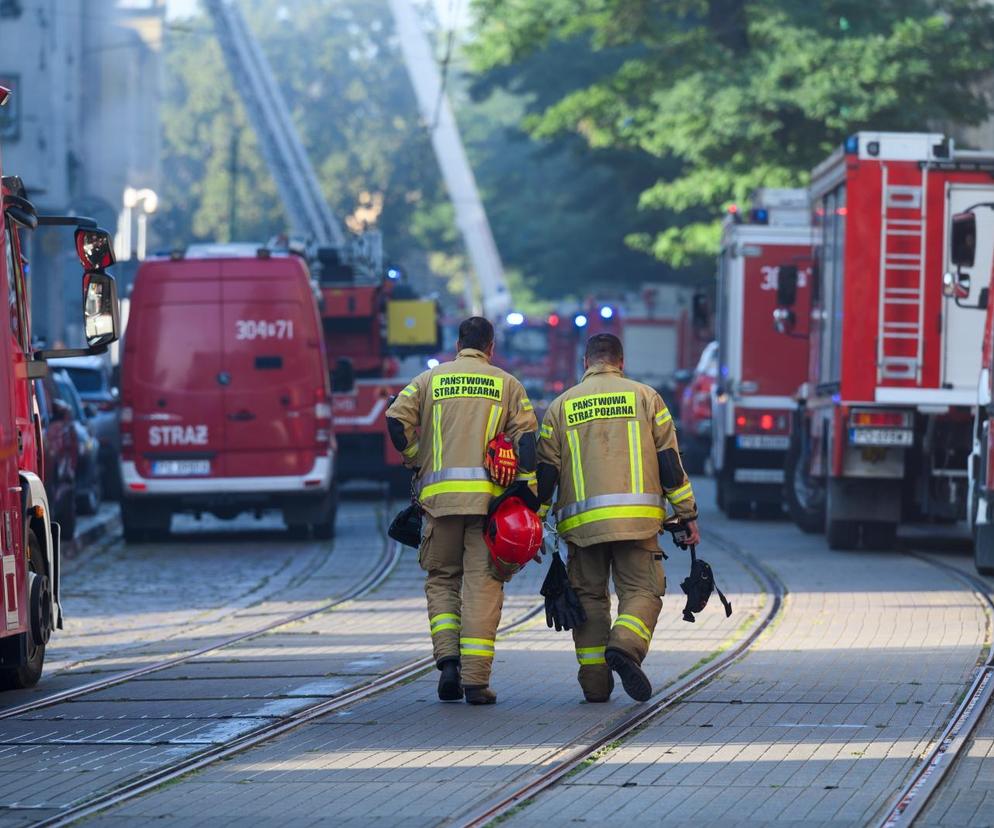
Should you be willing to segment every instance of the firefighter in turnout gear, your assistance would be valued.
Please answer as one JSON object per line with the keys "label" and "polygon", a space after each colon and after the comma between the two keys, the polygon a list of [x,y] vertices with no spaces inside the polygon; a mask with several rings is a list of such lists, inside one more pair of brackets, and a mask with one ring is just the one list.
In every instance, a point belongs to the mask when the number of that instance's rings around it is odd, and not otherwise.
{"label": "firefighter in turnout gear", "polygon": [[[558,484],[554,514],[560,535],[568,542],[568,577],[587,615],[587,621],[573,629],[581,689],[589,702],[607,702],[614,687],[613,672],[617,672],[627,693],[640,702],[652,695],[651,684],[640,667],[647,653],[661,607],[666,584],[658,538],[669,504],[675,514],[689,525],[689,543],[698,543],[697,510],[691,486],[682,465],[671,415],[656,390],[623,376],[623,351],[620,339],[610,334],[598,334],[587,342],[582,381],[552,402],[541,426],[538,443],[538,496],[546,511]],[[619,600],[619,613],[612,626],[608,578],[612,575]]]}
{"label": "firefighter in turnout gear", "polygon": [[[474,316],[460,324],[457,358],[418,375],[397,397],[386,412],[392,442],[416,473],[415,490],[426,516],[418,559],[427,576],[425,587],[435,660],[440,671],[439,698],[446,701],[464,698],[471,704],[493,704],[497,697],[489,686],[496,634],[503,604],[503,575],[494,568],[483,532],[490,501],[503,492],[503,485],[515,479],[534,484],[537,419],[520,381],[491,363],[494,349],[494,328],[488,320]],[[516,457],[508,458],[506,445],[513,446]]]}

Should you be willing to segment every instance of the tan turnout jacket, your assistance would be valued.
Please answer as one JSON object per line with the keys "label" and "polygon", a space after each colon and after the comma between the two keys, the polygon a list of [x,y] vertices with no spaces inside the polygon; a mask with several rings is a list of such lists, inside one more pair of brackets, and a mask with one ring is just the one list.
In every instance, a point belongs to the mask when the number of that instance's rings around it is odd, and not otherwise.
{"label": "tan turnout jacket", "polygon": [[[517,448],[521,435],[537,430],[536,416],[520,382],[508,373],[491,364],[483,352],[468,348],[460,351],[455,360],[440,365],[417,376],[397,397],[385,414],[403,423],[407,445],[404,454],[406,466],[420,469],[417,486],[422,507],[434,517],[456,514],[485,515],[491,499],[504,491],[491,481],[483,465],[486,445],[497,433],[504,432]],[[534,481],[534,469],[520,471],[518,479]]]}
{"label": "tan turnout jacket", "polygon": [[[691,485],[680,463],[673,419],[658,393],[646,385],[624,377],[619,368],[597,364],[586,371],[581,382],[554,400],[546,414],[539,435],[537,462],[551,464],[559,473],[555,515],[559,531],[568,542],[583,547],[606,542],[651,538],[660,532],[668,501],[677,517],[696,518],[697,509]],[[678,467],[676,485],[664,488],[660,480],[657,452],[673,448]]]}

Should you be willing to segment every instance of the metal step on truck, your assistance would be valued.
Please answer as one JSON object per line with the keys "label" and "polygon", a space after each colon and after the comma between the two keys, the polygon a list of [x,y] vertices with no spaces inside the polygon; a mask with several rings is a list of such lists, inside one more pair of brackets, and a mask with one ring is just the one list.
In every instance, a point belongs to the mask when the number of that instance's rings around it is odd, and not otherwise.
{"label": "metal step on truck", "polygon": [[[953,522],[966,516],[968,496],[967,460],[972,448],[983,317],[944,293],[942,274],[949,270],[949,229],[951,217],[977,202],[994,200],[991,166],[976,153],[957,150],[952,140],[938,133],[858,132],[813,171],[810,192],[816,233],[809,346],[809,376],[798,393],[786,466],[785,498],[793,518],[804,530],[825,532],[830,548],[892,547],[900,522]],[[792,312],[787,289],[777,312]]]}

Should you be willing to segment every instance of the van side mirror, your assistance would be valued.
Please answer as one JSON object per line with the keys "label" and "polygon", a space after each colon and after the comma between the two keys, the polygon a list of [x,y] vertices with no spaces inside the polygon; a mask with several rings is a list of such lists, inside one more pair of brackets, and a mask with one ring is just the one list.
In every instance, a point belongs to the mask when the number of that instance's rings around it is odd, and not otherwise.
{"label": "van side mirror", "polygon": [[340,358],[336,360],[334,369],[332,371],[332,389],[333,393],[348,393],[352,391],[355,385],[355,375],[354,366],[351,360],[347,358]]}
{"label": "van side mirror", "polygon": [[798,281],[798,267],[793,264],[785,264],[779,266],[777,280],[777,305],[781,308],[791,308],[796,304]]}
{"label": "van side mirror", "polygon": [[86,272],[101,272],[115,263],[110,235],[107,231],[97,228],[80,228],[75,231],[75,242],[78,259]]}
{"label": "van side mirror", "polygon": [[976,250],[976,215],[972,212],[955,214],[952,219],[950,254],[951,263],[958,268],[969,268],[974,266]]}
{"label": "van side mirror", "polygon": [[120,324],[116,283],[113,277],[101,271],[87,272],[83,280],[83,302],[84,334],[89,349],[103,349],[118,339]]}

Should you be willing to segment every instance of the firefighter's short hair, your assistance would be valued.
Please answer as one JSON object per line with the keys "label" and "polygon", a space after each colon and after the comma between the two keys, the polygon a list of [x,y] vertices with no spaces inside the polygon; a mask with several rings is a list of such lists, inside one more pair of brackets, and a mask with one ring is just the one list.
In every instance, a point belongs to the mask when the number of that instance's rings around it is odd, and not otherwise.
{"label": "firefighter's short hair", "polygon": [[624,359],[623,345],[619,338],[613,334],[607,333],[593,335],[586,341],[585,358],[588,363],[593,364],[605,362],[614,365],[620,365]]}
{"label": "firefighter's short hair", "polygon": [[475,316],[465,319],[460,325],[458,331],[459,342],[461,348],[470,348],[485,351],[494,341],[495,334],[493,324],[484,317]]}

